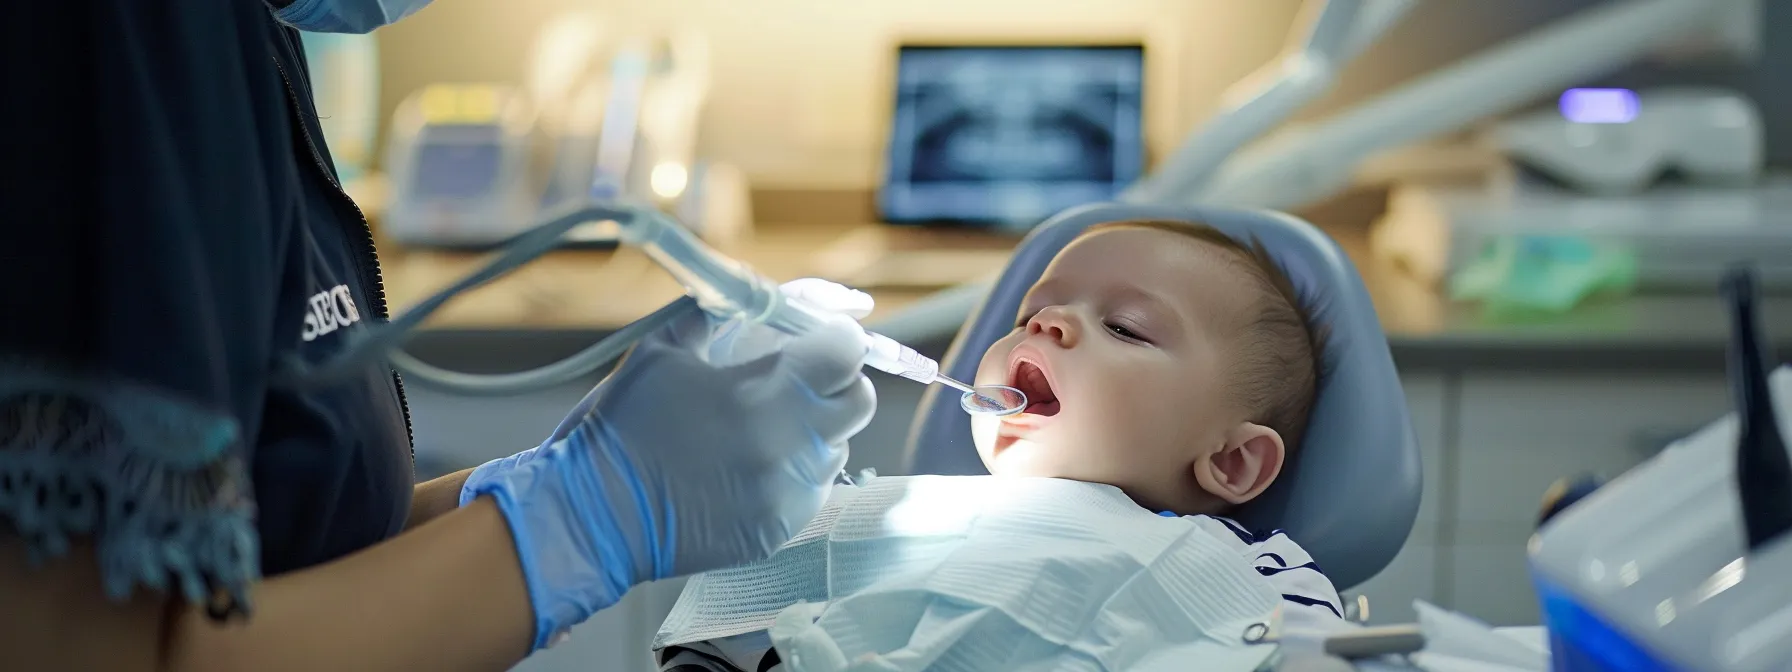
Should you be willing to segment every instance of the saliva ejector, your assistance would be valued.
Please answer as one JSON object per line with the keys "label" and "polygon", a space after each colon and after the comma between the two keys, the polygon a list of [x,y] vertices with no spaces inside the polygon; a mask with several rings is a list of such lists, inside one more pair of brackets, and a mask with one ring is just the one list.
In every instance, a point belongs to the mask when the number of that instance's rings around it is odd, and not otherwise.
{"label": "saliva ejector", "polygon": [[[614,360],[643,336],[691,310],[700,309],[716,317],[761,323],[793,336],[821,326],[824,313],[801,300],[785,296],[777,283],[707,246],[669,216],[649,207],[590,201],[565,210],[515,238],[491,263],[431,296],[379,328],[362,331],[344,353],[316,368],[294,358],[284,364],[282,383],[302,386],[328,384],[353,373],[367,360],[386,356],[406,376],[458,393],[478,395],[514,394],[547,388],[581,378]],[[684,286],[688,296],[658,310],[567,359],[529,371],[508,374],[476,375],[444,370],[411,357],[398,348],[427,317],[457,295],[498,278],[558,247],[564,235],[579,225],[596,221],[613,221],[618,225],[623,243],[639,248]],[[963,392],[961,407],[969,414],[1008,415],[1022,411],[1028,403],[1024,394],[1014,387],[995,385],[974,387],[940,373],[938,362],[886,336],[861,329],[861,341],[866,349],[865,364],[879,370],[925,384],[940,383]]]}

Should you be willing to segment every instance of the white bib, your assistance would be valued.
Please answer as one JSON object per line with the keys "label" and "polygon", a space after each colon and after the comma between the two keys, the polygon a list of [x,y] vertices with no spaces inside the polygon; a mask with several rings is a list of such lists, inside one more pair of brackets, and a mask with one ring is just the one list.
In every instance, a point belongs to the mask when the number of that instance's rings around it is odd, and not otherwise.
{"label": "white bib", "polygon": [[1281,598],[1246,559],[1187,519],[1154,516],[1112,486],[1059,479],[921,476],[875,478],[862,487],[839,487],[814,520],[769,560],[692,577],[655,639],[655,649],[768,630],[788,670],[1127,670],[1163,666],[1167,669],[1252,669],[1270,654],[1269,647],[1245,645],[1242,635],[1255,623],[1276,630]]}

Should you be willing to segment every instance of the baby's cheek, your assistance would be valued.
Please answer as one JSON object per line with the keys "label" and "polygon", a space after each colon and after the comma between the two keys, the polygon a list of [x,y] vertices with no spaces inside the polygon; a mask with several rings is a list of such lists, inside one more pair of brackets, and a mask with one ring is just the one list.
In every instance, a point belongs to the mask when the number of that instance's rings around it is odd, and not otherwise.
{"label": "baby's cheek", "polygon": [[1116,460],[1123,459],[1134,463],[1146,461],[1169,439],[1173,439],[1180,421],[1161,404],[1161,400],[1145,395],[1125,395],[1116,393],[1104,396],[1085,418],[1089,423],[1080,431],[1092,442],[1098,442],[1106,453],[1113,453]]}
{"label": "baby's cheek", "polygon": [[1089,387],[1095,393],[1076,400],[1079,407],[1086,406],[1086,412],[1079,408],[1079,414],[1085,425],[1085,431],[1094,435],[1124,442],[1138,431],[1137,423],[1150,420],[1150,414],[1144,411],[1154,401],[1148,398],[1141,398],[1123,393],[1126,387],[1117,385],[1100,388]]}

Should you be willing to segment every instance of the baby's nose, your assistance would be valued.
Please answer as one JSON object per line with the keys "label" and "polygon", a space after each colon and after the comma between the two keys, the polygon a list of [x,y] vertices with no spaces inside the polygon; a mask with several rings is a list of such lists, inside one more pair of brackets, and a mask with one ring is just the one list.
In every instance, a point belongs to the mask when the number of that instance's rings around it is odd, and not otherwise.
{"label": "baby's nose", "polygon": [[1061,346],[1068,347],[1074,343],[1078,332],[1075,326],[1075,320],[1067,311],[1061,308],[1054,307],[1041,310],[1029,323],[1029,334],[1034,335],[1042,335],[1056,342]]}

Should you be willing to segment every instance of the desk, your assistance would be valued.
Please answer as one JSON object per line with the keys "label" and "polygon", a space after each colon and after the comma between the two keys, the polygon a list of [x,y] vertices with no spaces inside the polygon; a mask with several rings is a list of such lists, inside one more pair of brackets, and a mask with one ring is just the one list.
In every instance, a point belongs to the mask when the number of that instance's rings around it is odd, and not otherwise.
{"label": "desk", "polygon": [[[1415,281],[1402,272],[1368,256],[1364,224],[1322,226],[1357,263],[1397,357],[1404,366],[1446,366],[1469,361],[1481,366],[1540,368],[1705,368],[1719,365],[1726,336],[1725,317],[1716,293],[1656,294],[1594,300],[1571,313],[1528,324],[1488,322],[1475,306],[1449,302],[1435,288]],[[675,281],[638,251],[625,248],[617,251],[567,251],[555,253],[467,294],[442,309],[427,325],[437,330],[519,334],[550,331],[581,338],[620,327],[681,295]],[[817,274],[816,251],[874,225],[807,224],[762,224],[753,239],[724,251],[779,281]],[[487,258],[473,253],[383,250],[387,295],[394,308],[407,307],[478,267]],[[1792,346],[1792,296],[1769,296],[1761,307],[1767,330],[1785,346]],[[930,289],[872,289],[879,306],[873,320],[933,293]],[[989,262],[985,271],[998,271],[1001,263]]]}
{"label": "desk", "polygon": [[[672,278],[636,249],[624,248],[614,251],[571,250],[553,253],[492,283],[468,293],[442,309],[429,321],[429,327],[445,329],[548,329],[613,330],[677,298],[683,291]],[[844,237],[875,225],[774,224],[760,226],[751,240],[721,251],[780,281],[815,275],[819,266],[816,252]],[[395,310],[407,307],[481,266],[488,258],[484,255],[452,252],[381,249],[387,295]],[[874,290],[881,315],[932,293],[924,289]],[[999,263],[991,263],[986,270],[999,270]]]}

